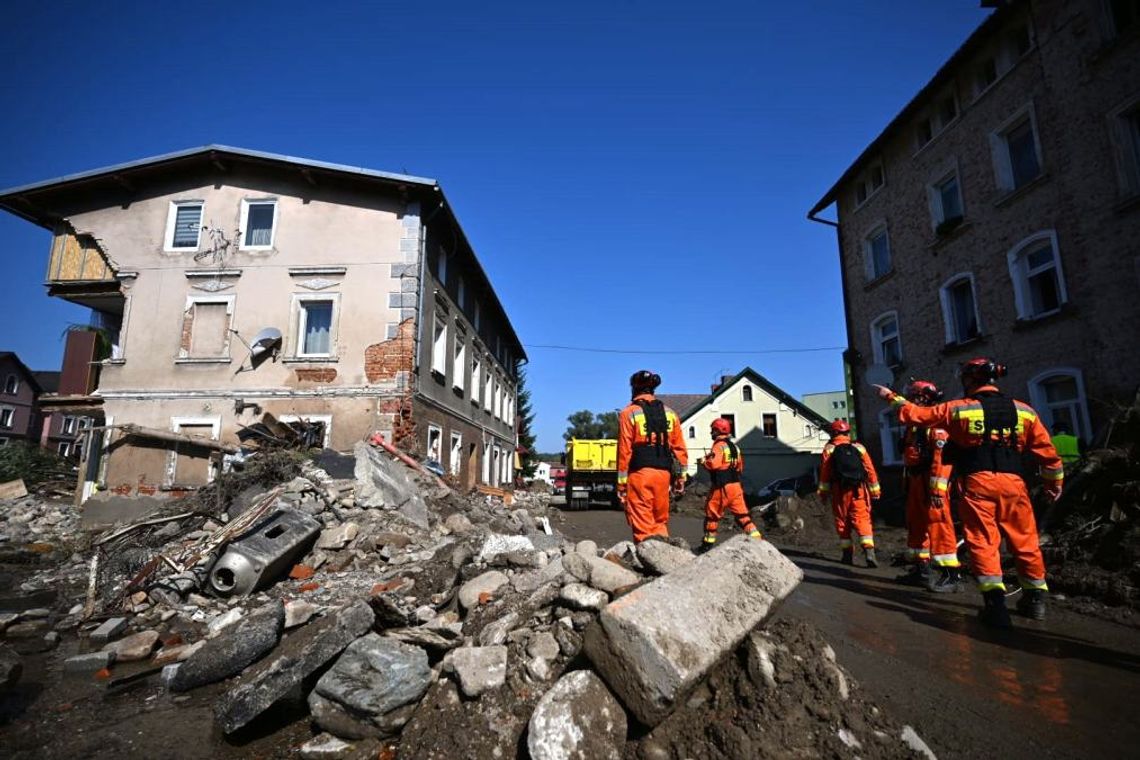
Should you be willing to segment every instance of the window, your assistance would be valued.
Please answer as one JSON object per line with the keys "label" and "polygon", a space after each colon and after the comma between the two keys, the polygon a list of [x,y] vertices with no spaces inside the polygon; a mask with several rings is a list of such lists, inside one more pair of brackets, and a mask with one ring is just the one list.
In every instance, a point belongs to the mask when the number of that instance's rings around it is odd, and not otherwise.
{"label": "window", "polygon": [[888,409],[881,412],[879,416],[880,440],[884,465],[894,465],[901,464],[902,460],[901,454],[902,438],[905,429],[898,420],[898,416],[895,410]]}
{"label": "window", "polygon": [[491,445],[488,441],[483,444],[482,457],[481,480],[484,484],[490,484],[491,464],[492,455],[491,452]]}
{"label": "window", "polygon": [[182,250],[196,251],[199,247],[202,225],[203,203],[199,201],[176,201],[171,203],[169,208],[165,241],[165,250],[171,251]]}
{"label": "window", "polygon": [[497,379],[494,384],[494,389],[492,401],[492,412],[494,417],[501,419],[501,406],[502,398],[501,385]]}
{"label": "window", "polygon": [[1140,0],[1109,0],[1109,6],[1114,32],[1119,36],[1140,27]]}
{"label": "window", "polygon": [[466,365],[466,344],[461,336],[457,333],[454,350],[453,377],[453,387],[457,390],[461,391],[465,388]]}
{"label": "window", "polygon": [[735,414],[723,414],[720,416],[728,422],[730,427],[730,435],[734,436],[736,435],[735,418]]}
{"label": "window", "polygon": [[1054,368],[1041,373],[1029,381],[1031,403],[1041,416],[1042,421],[1052,433],[1056,433],[1059,426],[1067,428],[1072,434],[1086,441],[1091,438],[1091,428],[1082,374],[1080,370],[1073,368]]}
{"label": "window", "polygon": [[10,407],[0,407],[0,428],[12,429],[14,422],[14,409]]}
{"label": "window", "polygon": [[481,320],[481,306],[480,302],[476,300],[473,307],[473,325],[476,331],[480,331],[482,327]]}
{"label": "window", "polygon": [[76,432],[78,427],[77,423],[78,419],[72,416],[63,416],[61,426],[61,431],[63,435],[74,435]]}
{"label": "window", "polygon": [[[174,443],[168,456],[167,485],[192,486],[200,486],[210,482],[216,474],[216,467],[208,449],[189,443]],[[221,417],[203,417],[199,418],[175,417],[171,419],[171,429],[175,432],[210,440],[219,440]]]}
{"label": "window", "polygon": [[459,275],[457,283],[457,304],[462,311],[466,308],[466,290],[464,278]]}
{"label": "window", "polygon": [[5,394],[14,395],[18,392],[19,386],[19,378],[14,374],[10,374],[6,377],[4,389]]}
{"label": "window", "polygon": [[744,385],[742,389],[742,400],[745,402],[753,402],[753,388],[749,385]]}
{"label": "window", "polygon": [[695,426],[690,425],[688,429],[688,438],[695,439],[696,435],[696,430]]}
{"label": "window", "polygon": [[1031,108],[1026,108],[1003,127],[991,134],[991,145],[994,155],[995,169],[998,187],[1008,192],[1021,188],[1041,175],[1042,171],[1040,148],[1036,132],[1034,112]]}
{"label": "window", "polygon": [[890,312],[881,316],[871,324],[871,331],[873,354],[876,363],[894,367],[902,364],[902,350],[897,312]]}
{"label": "window", "polygon": [[981,335],[980,323],[974,291],[974,283],[971,273],[952,277],[940,290],[940,298],[943,311],[945,330],[945,337],[947,345],[965,343]]}
{"label": "window", "polygon": [[447,324],[436,315],[434,318],[431,371],[441,377],[446,377],[447,339]]}
{"label": "window", "polygon": [[1140,103],[1134,102],[1118,110],[1110,116],[1110,130],[1114,139],[1121,190],[1125,197],[1140,195]]}
{"label": "window", "polygon": [[762,429],[764,437],[772,438],[776,438],[778,433],[777,428],[777,415],[774,413],[764,413],[762,416]]}
{"label": "window", "polygon": [[449,470],[452,476],[457,476],[460,474],[462,465],[462,438],[461,434],[452,432],[450,438]]}
{"label": "window", "polygon": [[305,298],[299,302],[298,334],[297,357],[328,357],[334,354],[333,326],[335,301],[330,299]]}
{"label": "window", "polygon": [[946,234],[958,226],[963,218],[963,206],[960,187],[957,172],[953,171],[929,187],[933,223],[937,234],[942,235]]}
{"label": "window", "polygon": [[998,73],[997,60],[992,56],[984,59],[980,62],[976,70],[975,81],[975,94],[979,95],[990,87],[998,78]]}
{"label": "window", "polygon": [[494,382],[489,368],[488,367],[484,389],[484,407],[489,413],[493,407],[493,396],[494,398],[493,385]]}
{"label": "window", "polygon": [[481,377],[482,369],[482,361],[477,355],[473,359],[473,363],[471,375],[471,399],[473,403],[478,404],[480,400]]}
{"label": "window", "polygon": [[329,448],[331,440],[331,431],[333,423],[333,415],[329,414],[283,414],[277,415],[278,421],[289,425],[299,432],[304,431],[310,436],[309,440],[318,443],[324,448]]}
{"label": "window", "polygon": [[57,447],[57,451],[59,455],[65,458],[70,457],[72,449],[72,442],[60,442]]}
{"label": "window", "polygon": [[425,461],[441,464],[442,460],[442,430],[439,426],[433,425],[428,425],[425,454]]}
{"label": "window", "polygon": [[1011,278],[1014,284],[1015,300],[1019,319],[1033,319],[1056,312],[1068,300],[1054,231],[1046,231],[1032,236],[1023,241],[1007,254]]}
{"label": "window", "polygon": [[888,232],[886,226],[881,226],[868,235],[864,242],[865,267],[868,281],[873,281],[889,273],[892,269],[891,254]]}
{"label": "window", "polygon": [[885,176],[883,166],[880,162],[870,166],[856,181],[856,206],[860,206],[868,200],[885,182]]}
{"label": "window", "polygon": [[957,99],[954,92],[948,92],[943,95],[932,104],[926,115],[920,118],[916,125],[916,149],[920,149],[930,142],[938,135],[952,124],[958,115]]}
{"label": "window", "polygon": [[447,274],[448,254],[441,246],[438,250],[437,259],[437,272],[439,281],[446,286],[447,282]]}
{"label": "window", "polygon": [[187,298],[183,319],[178,355],[178,359],[202,359],[229,360],[231,328],[235,296],[191,296]]}
{"label": "window", "polygon": [[277,201],[272,199],[254,201],[244,200],[242,204],[241,220],[242,240],[241,249],[268,249],[273,247],[275,232],[276,210]]}

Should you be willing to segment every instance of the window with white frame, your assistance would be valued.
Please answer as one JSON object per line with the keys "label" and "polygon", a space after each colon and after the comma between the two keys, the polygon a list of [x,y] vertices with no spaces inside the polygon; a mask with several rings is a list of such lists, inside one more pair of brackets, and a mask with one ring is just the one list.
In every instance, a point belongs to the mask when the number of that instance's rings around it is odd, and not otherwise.
{"label": "window with white frame", "polygon": [[762,431],[765,438],[774,438],[778,437],[777,417],[776,413],[764,413],[762,416]]}
{"label": "window with white frame", "polygon": [[508,484],[512,481],[513,469],[513,457],[510,449],[504,447],[502,458],[502,484]]}
{"label": "window with white frame", "polygon": [[328,358],[336,355],[335,327],[336,323],[337,299],[319,296],[297,296],[297,323],[296,356],[300,358]]}
{"label": "window with white frame", "polygon": [[[168,455],[167,485],[198,486],[211,482],[218,472],[215,462],[209,455],[209,450],[193,444],[179,442],[174,444]],[[218,440],[220,435],[221,417],[172,417],[171,428],[173,432],[179,433],[208,440]]]}
{"label": "window with white frame", "polygon": [[868,280],[873,281],[889,273],[892,269],[891,252],[888,231],[886,225],[880,225],[865,237],[863,244],[866,275]]}
{"label": "window with white frame", "polygon": [[882,315],[871,323],[871,335],[873,354],[876,363],[891,366],[901,365],[903,357],[898,316],[896,312],[892,311]]}
{"label": "window with white frame", "polygon": [[1134,102],[1116,110],[1109,118],[1111,131],[1114,142],[1121,192],[1126,197],[1140,195],[1140,102]]}
{"label": "window with white frame", "polygon": [[501,407],[503,394],[502,395],[501,385],[498,380],[495,381],[494,392],[492,402],[493,406],[492,411],[494,417],[500,419],[502,415],[502,411]]}
{"label": "window with white frame", "polygon": [[945,175],[928,187],[933,225],[938,234],[945,234],[960,224],[964,215],[962,196],[957,169]]}
{"label": "window with white frame", "polygon": [[484,442],[482,449],[481,483],[489,484],[491,479],[492,451],[490,442]]}
{"label": "window with white frame", "polygon": [[446,286],[448,273],[448,253],[442,246],[438,248],[437,257],[437,273],[439,281]]}
{"label": "window with white frame", "polygon": [[447,343],[447,323],[437,315],[434,318],[431,369],[432,372],[442,377],[446,376]]}
{"label": "window with white frame", "polygon": [[1042,172],[1042,158],[1033,107],[1027,106],[990,135],[990,139],[995,168],[996,182],[999,188],[1007,192],[1011,192],[1028,184],[1039,177]]}
{"label": "window with white frame", "polygon": [[485,378],[483,406],[488,412],[492,411],[494,394],[493,390],[494,382],[493,377],[488,366],[487,374]]}
{"label": "window with white frame", "polygon": [[277,216],[277,199],[260,199],[258,200],[243,200],[242,204],[240,224],[242,249],[271,249],[274,245]]}
{"label": "window with white frame", "polygon": [[453,432],[450,436],[449,467],[449,471],[451,475],[456,476],[460,474],[462,466],[462,434]]}
{"label": "window with white frame", "polygon": [[948,345],[965,343],[981,335],[980,317],[975,296],[973,275],[968,272],[951,277],[940,289],[940,299],[943,312],[945,331],[945,340]]}
{"label": "window with white frame", "polygon": [[77,432],[78,426],[78,418],[71,416],[63,416],[61,424],[61,433],[64,435],[73,435]]}
{"label": "window with white frame", "polygon": [[1024,320],[1035,319],[1058,311],[1067,301],[1066,289],[1054,231],[1045,231],[1029,237],[1017,244],[1006,256],[1013,284],[1018,317]]}
{"label": "window with white frame", "polygon": [[434,463],[441,464],[442,460],[442,429],[438,426],[429,424],[428,428],[426,444],[426,460]]}
{"label": "window with white frame", "polygon": [[57,451],[59,455],[65,458],[70,457],[72,450],[72,442],[59,442],[57,446]]}
{"label": "window with white frame", "polygon": [[883,186],[885,182],[884,168],[881,162],[875,162],[856,180],[855,191],[856,207],[861,206]]}
{"label": "window with white frame", "polygon": [[204,204],[197,200],[187,200],[185,201],[172,201],[169,206],[164,248],[168,251],[195,251],[199,248]]}
{"label": "window with white frame", "polygon": [[473,403],[478,404],[480,400],[481,390],[481,384],[482,362],[481,358],[476,353],[473,357],[471,377],[471,399]]}
{"label": "window with white frame", "polygon": [[463,391],[465,386],[466,370],[466,342],[463,336],[457,332],[455,341],[453,361],[453,378],[452,382],[453,388],[459,391]]}
{"label": "window with white frame", "polygon": [[880,440],[884,465],[896,465],[902,463],[901,449],[904,426],[899,422],[897,411],[892,409],[881,411],[879,417]]}
{"label": "window with white frame", "polygon": [[19,389],[19,379],[17,375],[13,374],[9,374],[5,379],[4,392],[9,395],[16,395]]}
{"label": "window with white frame", "polygon": [[10,407],[0,407],[0,428],[4,428],[9,429],[13,427],[14,421],[14,408]]}
{"label": "window with white frame", "polygon": [[178,357],[182,359],[228,359],[230,354],[231,332],[235,301],[235,296],[189,296],[186,301]]}
{"label": "window with white frame", "polygon": [[742,402],[753,402],[753,390],[752,386],[746,384],[742,388]]}
{"label": "window with white frame", "polygon": [[1035,376],[1029,383],[1031,403],[1041,416],[1042,420],[1052,434],[1057,433],[1059,427],[1065,428],[1077,437],[1087,441],[1091,436],[1091,430],[1082,373],[1076,368],[1052,368]]}

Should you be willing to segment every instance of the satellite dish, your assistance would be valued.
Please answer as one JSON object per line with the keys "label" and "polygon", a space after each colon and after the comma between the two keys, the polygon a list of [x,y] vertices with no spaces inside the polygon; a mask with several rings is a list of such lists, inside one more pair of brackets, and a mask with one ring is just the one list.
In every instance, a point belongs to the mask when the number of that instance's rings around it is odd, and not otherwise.
{"label": "satellite dish", "polygon": [[876,363],[867,368],[864,375],[864,381],[869,385],[880,385],[890,387],[894,381],[894,375],[890,367],[884,364]]}
{"label": "satellite dish", "polygon": [[274,350],[280,346],[283,338],[281,331],[276,328],[270,327],[262,330],[255,336],[250,346],[251,357],[256,357],[268,351]]}

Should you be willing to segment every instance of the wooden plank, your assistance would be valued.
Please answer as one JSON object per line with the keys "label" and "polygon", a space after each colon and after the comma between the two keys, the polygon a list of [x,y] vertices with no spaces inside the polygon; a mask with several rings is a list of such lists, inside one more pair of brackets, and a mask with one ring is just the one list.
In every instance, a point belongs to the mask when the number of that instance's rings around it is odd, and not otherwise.
{"label": "wooden plank", "polygon": [[22,498],[28,495],[24,481],[21,478],[16,480],[0,483],[0,500]]}

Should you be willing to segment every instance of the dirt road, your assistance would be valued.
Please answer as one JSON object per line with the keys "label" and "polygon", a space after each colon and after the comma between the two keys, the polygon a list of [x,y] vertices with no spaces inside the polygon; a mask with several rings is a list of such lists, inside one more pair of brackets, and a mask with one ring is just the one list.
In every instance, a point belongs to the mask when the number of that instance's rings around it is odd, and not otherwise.
{"label": "dirt road", "polygon": [[[974,620],[980,600],[975,592],[938,596],[894,583],[898,569],[845,568],[823,553],[790,548],[785,552],[805,571],[805,581],[779,613],[814,623],[832,644],[841,661],[875,700],[915,727],[940,758],[1133,758],[1140,743],[1140,721],[1135,720],[1140,670],[1140,630],[1083,616],[1057,603],[1044,624],[1016,618],[1014,631],[992,632]],[[596,511],[563,513],[562,530],[573,539],[592,538],[602,545],[629,538],[629,530],[621,512]],[[700,540],[701,520],[680,516],[673,519],[672,532],[695,542]]]}

